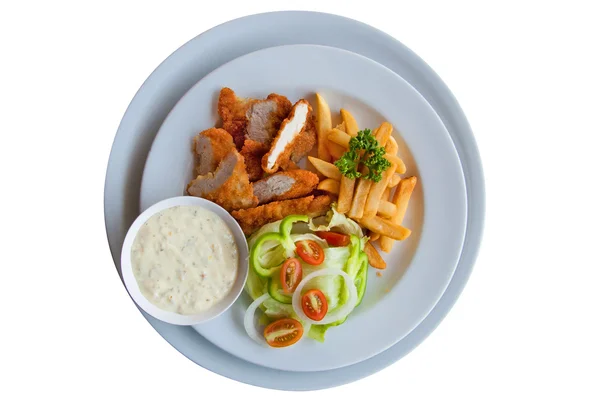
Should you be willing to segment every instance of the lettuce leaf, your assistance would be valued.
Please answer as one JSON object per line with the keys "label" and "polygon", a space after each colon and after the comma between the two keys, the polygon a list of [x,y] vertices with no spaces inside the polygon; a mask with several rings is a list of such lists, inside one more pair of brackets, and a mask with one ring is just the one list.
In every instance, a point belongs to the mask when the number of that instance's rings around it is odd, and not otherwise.
{"label": "lettuce leaf", "polygon": [[248,275],[245,286],[245,290],[247,294],[251,297],[253,301],[262,295],[267,292],[267,280],[262,278],[256,274],[253,268],[249,268]]}
{"label": "lettuce leaf", "polygon": [[[333,311],[340,303],[340,299],[342,295],[343,278],[340,276],[318,276],[307,283],[305,287],[307,291],[311,289],[318,289],[325,295],[329,309]],[[325,258],[322,264],[318,266],[313,266],[302,261],[303,278],[315,271],[325,268],[342,269],[345,265],[350,255],[350,249],[347,247],[333,247],[324,249]]]}
{"label": "lettuce leaf", "polygon": [[352,234],[362,239],[364,236],[362,229],[356,222],[342,214],[337,212],[334,205],[328,212],[324,223],[320,223],[320,217],[312,218],[309,221],[308,226],[313,231],[328,231],[332,230],[347,234]]}
{"label": "lettuce leaf", "polygon": [[[345,261],[342,266],[342,267],[351,277],[354,280],[361,266],[361,251],[364,246],[364,242],[356,237],[352,237],[350,246],[342,248],[347,250],[345,257]],[[325,325],[312,325],[308,335],[313,339],[322,342],[325,340],[325,334],[329,328],[343,324],[347,318]],[[328,297],[328,304],[333,309],[342,305],[347,301],[349,297],[348,292],[345,287],[343,279],[339,275],[336,279],[339,284],[336,288],[339,297],[337,302],[334,307],[330,302]]]}

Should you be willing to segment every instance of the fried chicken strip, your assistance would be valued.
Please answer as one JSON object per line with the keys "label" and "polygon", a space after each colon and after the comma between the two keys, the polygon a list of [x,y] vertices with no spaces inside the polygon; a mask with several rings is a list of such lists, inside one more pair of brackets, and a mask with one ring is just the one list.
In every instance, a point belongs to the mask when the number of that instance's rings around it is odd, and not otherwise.
{"label": "fried chicken strip", "polygon": [[282,169],[293,169],[294,164],[298,162],[309,153],[316,144],[317,138],[315,116],[311,114],[308,116],[305,129],[295,141],[293,150],[289,161],[282,166]]}
{"label": "fried chicken strip", "polygon": [[244,158],[233,148],[223,159],[219,164],[216,171],[201,175],[188,184],[187,193],[193,196],[201,197],[216,203],[228,211],[253,207],[258,204],[258,199],[254,196],[252,186],[249,181],[245,166]]}
{"label": "fried chicken strip", "polygon": [[302,99],[294,105],[290,114],[281,124],[279,131],[276,136],[268,153],[263,156],[262,161],[262,167],[265,172],[270,173],[276,172],[280,167],[285,169],[290,162],[296,162],[311,150],[316,141],[316,137],[312,115],[312,108],[306,100]]}
{"label": "fried chicken strip", "polygon": [[238,97],[232,89],[225,87],[220,92],[218,103],[218,112],[223,122],[223,128],[230,133],[238,150],[241,150],[247,138],[264,145],[270,146],[273,139],[277,133],[282,121],[287,117],[292,107],[291,102],[284,96],[272,93],[264,100]]}
{"label": "fried chicken strip", "polygon": [[193,140],[193,148],[195,159],[196,170],[196,175],[204,175],[215,170],[224,157],[234,148],[234,144],[231,135],[225,130],[218,128],[211,128],[197,134]]}
{"label": "fried chicken strip", "polygon": [[316,196],[311,195],[302,198],[272,202],[257,207],[234,211],[231,214],[240,224],[245,234],[250,235],[264,225],[285,218],[286,216],[295,214],[306,215],[310,217],[315,217],[325,215],[330,208],[332,198],[326,195]]}
{"label": "fried chicken strip", "polygon": [[307,195],[313,191],[317,186],[319,182],[318,176],[313,172],[306,170],[297,169],[289,171],[276,173],[253,183],[254,195],[258,198],[259,204],[296,198]]}
{"label": "fried chicken strip", "polygon": [[262,168],[262,158],[269,150],[269,146],[260,143],[250,139],[246,139],[240,153],[244,157],[247,173],[248,171],[249,179],[252,182],[256,181],[262,178],[265,174]]}

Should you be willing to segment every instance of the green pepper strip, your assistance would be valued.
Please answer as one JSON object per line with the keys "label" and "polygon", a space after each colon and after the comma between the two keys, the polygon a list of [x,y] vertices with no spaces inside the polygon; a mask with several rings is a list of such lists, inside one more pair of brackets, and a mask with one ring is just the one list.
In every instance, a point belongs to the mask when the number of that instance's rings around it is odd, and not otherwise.
{"label": "green pepper strip", "polygon": [[301,222],[308,222],[308,216],[302,215],[292,215],[285,217],[280,225],[280,235],[282,236],[283,244],[287,251],[292,253],[288,255],[289,257],[293,256],[293,251],[295,250],[295,245],[293,240],[291,237],[291,233],[294,223]]}
{"label": "green pepper strip", "polygon": [[280,243],[285,250],[288,257],[292,257],[295,247],[294,242],[291,237],[291,231],[295,222],[308,222],[308,217],[300,215],[290,215],[283,219],[280,225],[279,232],[269,232],[260,236],[252,247],[250,253],[250,265],[260,277],[270,277],[279,272],[279,268],[265,268],[261,265],[259,256],[262,245],[267,241],[276,241]]}

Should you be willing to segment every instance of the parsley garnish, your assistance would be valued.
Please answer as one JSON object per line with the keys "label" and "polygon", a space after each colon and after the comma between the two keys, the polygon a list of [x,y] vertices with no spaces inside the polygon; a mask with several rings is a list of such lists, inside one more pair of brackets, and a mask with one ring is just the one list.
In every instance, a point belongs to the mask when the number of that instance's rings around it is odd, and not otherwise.
{"label": "parsley garnish", "polygon": [[380,146],[370,129],[366,129],[358,132],[357,136],[351,139],[349,143],[349,150],[338,160],[334,163],[341,173],[348,178],[353,179],[364,177],[359,170],[361,164],[368,168],[368,172],[364,178],[377,182],[381,181],[383,171],[390,167],[391,163],[384,157],[385,153],[385,148]]}

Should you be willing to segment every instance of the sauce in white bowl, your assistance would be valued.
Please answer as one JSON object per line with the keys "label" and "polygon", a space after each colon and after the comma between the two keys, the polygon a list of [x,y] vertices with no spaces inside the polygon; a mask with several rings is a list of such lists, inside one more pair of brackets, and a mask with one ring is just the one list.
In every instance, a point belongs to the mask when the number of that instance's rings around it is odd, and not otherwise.
{"label": "sauce in white bowl", "polygon": [[192,325],[207,321],[226,311],[240,295],[246,281],[248,270],[248,249],[245,237],[240,227],[229,213],[216,204],[204,199],[188,196],[181,196],[162,201],[145,210],[132,224],[125,239],[122,252],[121,265],[124,281],[131,296],[144,311],[163,321],[179,325]]}

